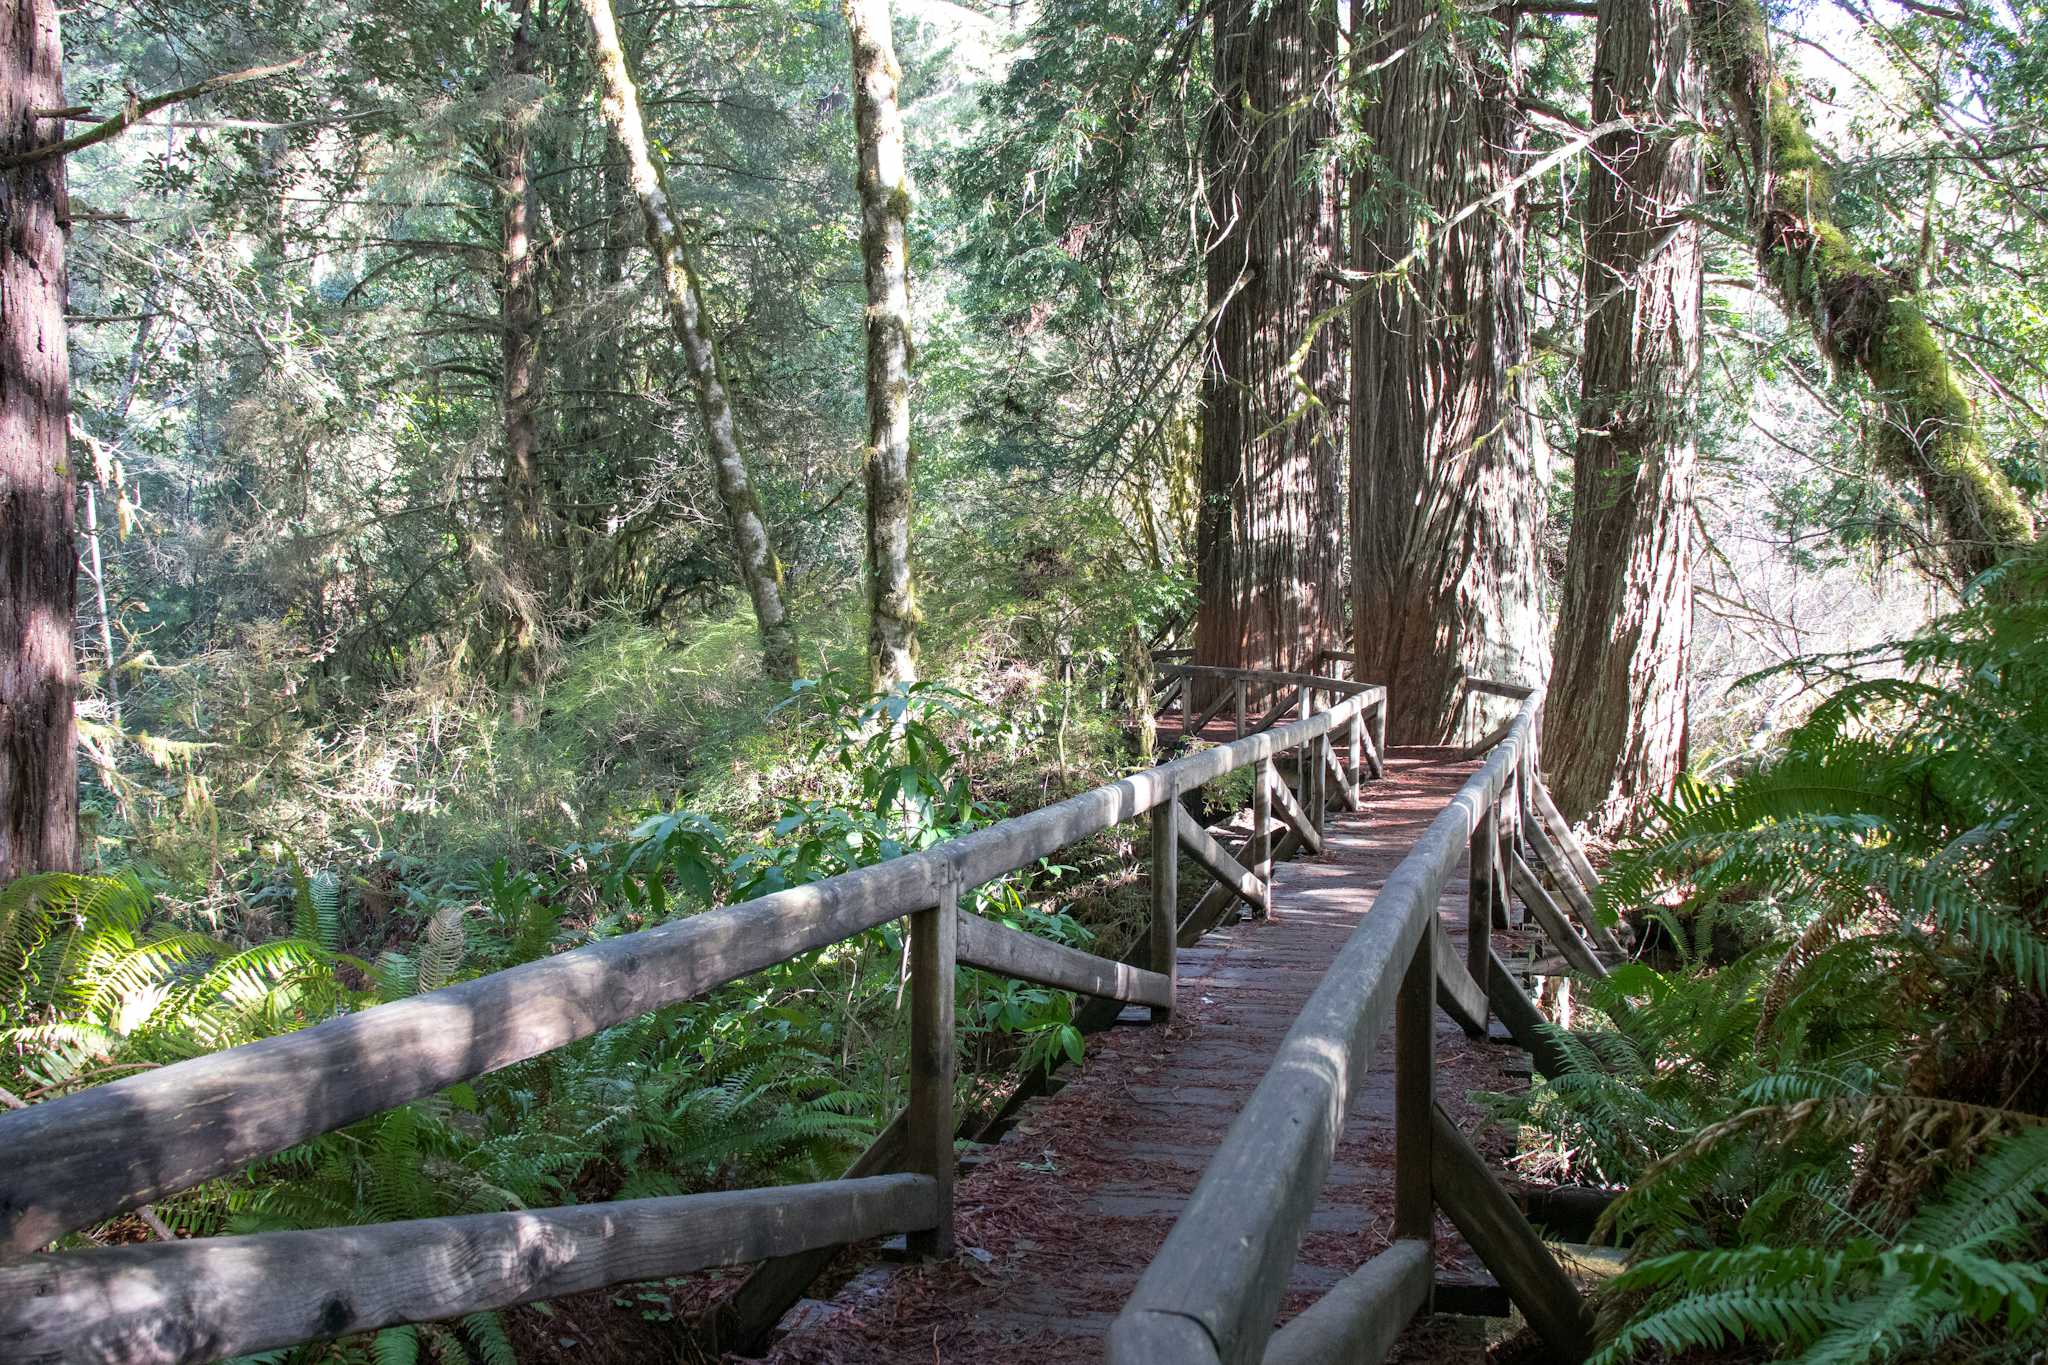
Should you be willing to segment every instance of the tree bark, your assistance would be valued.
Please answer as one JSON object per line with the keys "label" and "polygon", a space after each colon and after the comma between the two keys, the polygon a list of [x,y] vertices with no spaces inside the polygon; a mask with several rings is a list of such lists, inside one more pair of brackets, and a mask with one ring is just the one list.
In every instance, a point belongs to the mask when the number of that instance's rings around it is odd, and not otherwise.
{"label": "tree bark", "polygon": [[1312,169],[1337,125],[1322,84],[1335,61],[1336,29],[1331,11],[1309,0],[1224,0],[1213,15],[1216,99],[1205,134],[1210,242],[1205,264],[1211,332],[1202,383],[1201,495],[1196,524],[1199,594],[1194,660],[1201,664],[1308,672],[1319,650],[1335,647],[1342,636],[1343,472],[1333,412],[1343,399],[1337,341],[1326,321],[1338,305],[1331,268],[1341,251],[1335,173]]}
{"label": "tree bark", "polygon": [[[76,661],[73,635],[78,563],[74,537],[74,487],[68,452],[69,402],[64,233],[68,218],[63,157],[53,155],[0,171],[0,451],[0,692],[0,885],[24,873],[77,868]],[[0,156],[23,156],[62,136],[62,123],[35,114],[64,107],[58,15],[55,0],[0,0]]]}
{"label": "tree bark", "polygon": [[759,510],[748,467],[736,440],[734,414],[707,325],[700,287],[673,206],[663,171],[652,158],[636,91],[617,32],[610,0],[579,0],[591,26],[602,92],[600,111],[628,162],[631,183],[641,208],[649,247],[656,259],[671,320],[695,391],[699,413],[712,454],[718,490],[733,542],[738,572],[751,597],[762,647],[764,674],[783,682],[796,677],[797,639],[783,599],[782,570]]}
{"label": "tree bark", "polygon": [[[1428,226],[1470,203],[1501,194],[1515,169],[1522,128],[1513,104],[1512,34],[1494,50],[1476,50],[1441,29],[1437,0],[1387,0],[1370,32],[1359,29],[1353,49],[1357,83],[1372,95],[1363,124],[1374,157],[1354,182],[1354,266],[1375,279],[1356,288],[1352,300],[1352,495],[1355,676],[1389,685],[1388,737],[1395,743],[1437,743],[1452,736],[1465,674],[1525,683],[1541,683],[1549,669],[1536,540],[1543,505],[1527,395],[1528,326],[1520,216],[1512,200],[1466,217],[1439,239]],[[1476,735],[1504,716],[1509,703],[1472,698],[1465,732]]]}
{"label": "tree bark", "polygon": [[[511,101],[496,140],[498,190],[501,202],[500,333],[504,451],[503,471],[506,646],[514,668],[532,657],[548,600],[548,578],[541,544],[543,503],[539,463],[538,408],[540,377],[540,302],[532,239],[534,195],[529,172],[531,144],[528,120],[533,111],[524,99]],[[536,48],[528,0],[515,0],[511,13],[515,28],[507,66],[513,80],[531,76],[536,69]]]}
{"label": "tree bark", "polygon": [[2033,517],[1989,454],[1967,391],[1913,298],[1910,281],[1893,276],[1863,255],[1833,215],[1833,177],[1811,137],[1804,111],[1787,81],[1775,71],[1764,12],[1756,0],[1691,0],[1701,62],[1732,110],[1753,164],[1753,213],[1761,268],[1786,308],[1807,322],[1821,350],[1838,369],[1862,372],[1884,410],[1874,452],[1883,471],[1916,489],[1941,533],[1947,572],[1965,582],[1996,564],[2012,547],[2034,538]]}
{"label": "tree bark", "polygon": [[899,71],[893,50],[888,0],[844,0],[851,41],[862,219],[861,241],[868,300],[865,323],[868,441],[864,451],[870,684],[877,691],[916,680],[917,627],[920,619],[915,597],[910,548],[913,500],[909,394],[912,351],[907,234],[911,192],[898,99]]}
{"label": "tree bark", "polygon": [[1571,527],[1554,649],[1551,693],[1566,702],[1544,734],[1547,777],[1561,811],[1604,831],[1618,828],[1641,796],[1668,793],[1683,767],[1688,717],[1696,378],[1700,360],[1702,257],[1694,210],[1702,177],[1696,138],[1681,125],[1698,123],[1701,96],[1684,0],[1601,0],[1592,87],[1594,123],[1634,117],[1646,130],[1614,133],[1596,143],[1589,167],[1583,288],[1587,300]]}

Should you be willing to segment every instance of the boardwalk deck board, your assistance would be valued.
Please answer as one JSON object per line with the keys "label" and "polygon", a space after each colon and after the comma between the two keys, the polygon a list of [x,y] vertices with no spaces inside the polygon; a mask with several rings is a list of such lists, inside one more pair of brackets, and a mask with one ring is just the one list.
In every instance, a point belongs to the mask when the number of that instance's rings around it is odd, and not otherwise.
{"label": "boardwalk deck board", "polygon": [[[1275,871],[1273,919],[1226,924],[1180,956],[1178,1001],[1170,1026],[1114,1030],[1091,1041],[1088,1060],[1058,1093],[1036,1101],[955,1188],[961,1256],[948,1263],[894,1268],[880,1283],[866,1276],[829,1301],[833,1311],[779,1342],[768,1358],[783,1365],[874,1365],[898,1361],[1047,1365],[1100,1361],[1104,1331],[1162,1242],[1219,1141],[1334,954],[1370,907],[1377,888],[1476,765],[1451,750],[1396,750],[1389,755],[1387,779],[1366,785],[1364,814],[1332,813],[1325,856],[1283,864]],[[1346,1129],[1294,1269],[1281,1315],[1290,1318],[1391,1243],[1393,1230],[1393,1071],[1390,1033],[1365,1084],[1352,1099]],[[1466,1093],[1517,1086],[1504,1067],[1518,1053],[1474,1039],[1439,1011],[1435,1024],[1438,1099],[1469,1127],[1477,1120]],[[1439,917],[1462,958],[1466,933],[1465,879],[1447,884]],[[1478,1262],[1439,1215],[1439,1270],[1470,1273]]]}

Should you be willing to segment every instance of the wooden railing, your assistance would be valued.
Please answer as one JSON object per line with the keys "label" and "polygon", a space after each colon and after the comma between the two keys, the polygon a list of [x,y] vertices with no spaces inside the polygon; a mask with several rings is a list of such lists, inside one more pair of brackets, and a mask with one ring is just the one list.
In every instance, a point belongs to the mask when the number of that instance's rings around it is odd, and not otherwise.
{"label": "wooden railing", "polygon": [[[907,1232],[915,1249],[943,1255],[952,1245],[956,964],[1170,1012],[1177,948],[1236,900],[1266,909],[1273,863],[1293,846],[1319,847],[1330,778],[1356,807],[1360,752],[1384,731],[1385,689],[1328,678],[1249,674],[1266,686],[1296,688],[1301,715],[1234,739],[908,856],[588,946],[288,1034],[137,1075],[0,1117],[0,1285],[0,1359],[212,1360],[406,1322],[446,1318],[613,1284],[765,1259],[721,1318],[733,1347],[771,1327],[841,1244]],[[67,1233],[222,1176],[316,1136],[533,1057],[906,915],[911,919],[911,1092],[907,1109],[840,1181],[738,1192],[55,1253],[36,1251]],[[1141,964],[1112,962],[959,911],[961,895],[1114,825],[1150,814],[1153,914]],[[1180,798],[1248,765],[1259,768],[1252,838],[1233,852],[1189,816]],[[1177,919],[1179,849],[1217,880],[1185,922]],[[1279,780],[1276,759],[1294,756],[1294,787]],[[1335,760],[1340,735],[1353,762]]]}
{"label": "wooden railing", "polygon": [[[1534,1009],[1489,944],[1496,916],[1507,908],[1502,868],[1525,867],[1525,840],[1547,822],[1534,751],[1542,694],[1516,688],[1525,700],[1483,763],[1395,869],[1299,1014],[1276,1057],[1236,1119],[1175,1226],[1110,1330],[1111,1365],[1182,1365],[1379,1360],[1407,1321],[1428,1307],[1433,1287],[1434,1210],[1442,1207],[1559,1357],[1581,1359],[1589,1342],[1586,1315],[1577,1291],[1461,1132],[1434,1103],[1434,1015],[1439,1004],[1471,1034],[1485,1033],[1490,1004],[1520,1043],[1539,1054],[1552,1045]],[[1336,1149],[1349,1105],[1388,1026],[1395,1034],[1395,1196],[1393,1244],[1275,1334],[1273,1322]],[[1462,962],[1439,925],[1439,894],[1462,858],[1469,858],[1468,953]]]}

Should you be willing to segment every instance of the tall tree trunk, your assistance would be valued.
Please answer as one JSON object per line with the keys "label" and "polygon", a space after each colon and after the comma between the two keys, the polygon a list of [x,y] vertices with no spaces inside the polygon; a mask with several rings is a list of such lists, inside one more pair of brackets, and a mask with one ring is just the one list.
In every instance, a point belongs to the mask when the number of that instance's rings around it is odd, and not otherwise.
{"label": "tall tree trunk", "polygon": [[1592,91],[1594,122],[1633,117],[1648,128],[1611,134],[1594,145],[1585,210],[1585,329],[1571,529],[1550,687],[1562,703],[1546,730],[1545,758],[1553,793],[1564,814],[1604,830],[1619,827],[1641,795],[1668,793],[1683,767],[1688,715],[1694,465],[1694,386],[1700,359],[1701,256],[1698,227],[1691,217],[1702,179],[1697,141],[1683,125],[1698,122],[1700,94],[1684,0],[1600,0]]}
{"label": "tall tree trunk", "polygon": [[1943,537],[1942,550],[1949,572],[1964,582],[1994,565],[2013,546],[2031,540],[2036,530],[2030,513],[1988,453],[1970,399],[1945,351],[1913,300],[1910,281],[1895,277],[1863,255],[1833,215],[1833,177],[1812,140],[1802,106],[1773,63],[1766,20],[1758,0],[1690,0],[1697,27],[1696,48],[1712,82],[1732,108],[1753,163],[1754,217],[1759,263],[1784,305],[1808,323],[1821,350],[1838,369],[1861,371],[1884,407],[1874,454],[1888,475],[1917,489]]}
{"label": "tall tree trunk", "polygon": [[[78,564],[74,538],[74,488],[68,453],[69,395],[64,234],[67,217],[63,156],[0,171],[0,441],[0,884],[25,873],[77,868],[76,662],[73,632]],[[34,112],[63,108],[60,40],[55,0],[0,0],[0,154],[23,153],[63,136],[63,124]]]}
{"label": "tall tree trunk", "polygon": [[[506,645],[515,669],[532,655],[550,593],[541,533],[543,499],[539,466],[538,407],[540,376],[540,303],[532,239],[534,195],[529,170],[531,104],[522,95],[508,103],[504,124],[496,134],[496,169],[501,206],[500,327],[504,455],[503,466]],[[528,0],[516,0],[511,10],[515,28],[508,61],[509,75],[516,81],[534,74],[536,51]]]}
{"label": "tall tree trunk", "polygon": [[[1496,50],[1477,51],[1442,30],[1437,0],[1388,0],[1352,46],[1359,84],[1373,95],[1363,121],[1374,161],[1354,185],[1354,267],[1380,278],[1355,289],[1352,314],[1353,623],[1358,677],[1389,685],[1389,736],[1395,742],[1436,743],[1453,731],[1464,674],[1536,684],[1547,675],[1547,633],[1536,544],[1542,497],[1527,400],[1528,327],[1519,210],[1511,203],[1470,215],[1441,237],[1428,224],[1501,191],[1514,170],[1522,129],[1513,107],[1512,36]],[[1490,718],[1476,695],[1467,714],[1468,734]]]}
{"label": "tall tree trunk", "polygon": [[906,232],[912,195],[898,100],[899,72],[893,50],[888,0],[844,0],[851,41],[862,219],[861,241],[868,300],[866,315],[866,400],[869,428],[865,459],[870,684],[877,691],[916,680],[916,632],[920,617],[915,598],[910,549],[912,494],[909,387],[912,344]]}
{"label": "tall tree trunk", "polygon": [[1324,322],[1337,303],[1330,268],[1342,247],[1334,174],[1314,168],[1336,124],[1322,85],[1335,60],[1336,28],[1328,7],[1309,0],[1223,0],[1214,16],[1216,101],[1205,134],[1211,240],[1204,268],[1212,328],[1202,382],[1201,495],[1196,527],[1199,598],[1194,659],[1202,664],[1304,672],[1342,637],[1343,471],[1332,411],[1343,397],[1336,339]]}
{"label": "tall tree trunk", "polygon": [[747,465],[736,440],[734,415],[706,321],[700,287],[674,214],[666,181],[649,148],[635,87],[620,43],[610,0],[579,0],[591,25],[602,90],[601,111],[628,162],[631,183],[642,210],[648,243],[658,263],[669,314],[695,390],[700,418],[713,456],[717,486],[733,542],[738,571],[751,597],[762,646],[764,673],[771,679],[787,681],[797,675],[796,635],[784,602],[781,568],[759,510]]}

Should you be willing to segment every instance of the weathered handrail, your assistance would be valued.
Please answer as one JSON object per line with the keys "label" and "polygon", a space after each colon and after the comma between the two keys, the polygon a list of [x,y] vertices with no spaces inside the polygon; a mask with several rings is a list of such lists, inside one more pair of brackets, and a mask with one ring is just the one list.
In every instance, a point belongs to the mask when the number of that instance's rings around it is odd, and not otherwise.
{"label": "weathered handrail", "polygon": [[[933,1212],[906,1229],[924,1249],[943,1253],[951,1238],[953,986],[957,962],[1170,1011],[1172,1001],[1178,847],[1192,842],[1246,894],[1262,892],[1267,869],[1246,869],[1191,830],[1178,798],[1250,764],[1270,776],[1276,755],[1309,747],[1317,756],[1299,765],[1304,796],[1320,822],[1335,732],[1347,730],[1354,758],[1368,713],[1384,714],[1384,688],[1313,677],[1307,681],[1340,701],[1285,725],[1177,759],[911,855],[589,946],[270,1039],[150,1071],[0,1117],[0,1259],[23,1256],[76,1228],[218,1177],[305,1140],[545,1052],[903,916],[912,917],[912,1096],[897,1166],[923,1178]],[[165,1265],[182,1267],[188,1293],[142,1311],[183,1347],[160,1358],[194,1361],[259,1348],[240,1335],[221,1347],[202,1327],[207,1296],[226,1292],[223,1267],[281,1263],[289,1239],[360,1237],[378,1228],[251,1236],[177,1244],[122,1251],[34,1255],[0,1271],[0,1286],[39,1286],[33,1294],[0,1292],[0,1344],[58,1356],[89,1347],[95,1312],[64,1319],[33,1311],[28,1300],[73,1280],[108,1299],[146,1302]],[[1154,909],[1147,970],[1042,941],[957,911],[965,890],[1036,864],[1071,843],[1148,812],[1153,815]],[[373,1325],[355,1312],[279,1327],[262,1344],[282,1345]],[[520,1301],[495,1280],[442,1302],[442,1317]],[[360,1287],[323,1278],[343,1274],[328,1257],[297,1291],[330,1303]],[[523,1219],[582,1216],[582,1210],[538,1210],[491,1226],[512,1237]],[[892,1196],[896,1223],[926,1195]],[[754,1254],[781,1255],[819,1244],[800,1240]],[[552,1279],[524,1298],[565,1291]],[[404,1246],[409,1224],[382,1230]]]}
{"label": "weathered handrail", "polygon": [[[1496,892],[1496,864],[1513,848],[1520,809],[1535,781],[1531,756],[1542,694],[1527,697],[1505,736],[1398,865],[1298,1016],[1268,1070],[1230,1128],[1184,1211],[1110,1330],[1111,1365],[1195,1365],[1210,1362],[1378,1358],[1399,1328],[1426,1300],[1435,1205],[1442,1203],[1556,1349],[1570,1355],[1586,1341],[1577,1296],[1463,1140],[1433,1108],[1434,1014],[1440,975],[1460,1022],[1482,1031],[1491,957],[1486,948]],[[1395,1245],[1336,1288],[1269,1347],[1274,1318],[1334,1154],[1347,1108],[1390,1021],[1396,1026]],[[1439,900],[1446,881],[1468,851],[1472,859],[1471,927],[1477,979],[1439,943]]]}
{"label": "weathered handrail", "polygon": [[937,1212],[937,1183],[929,1176],[900,1174],[795,1186],[257,1235],[179,1240],[39,1257],[0,1269],[1,1357],[7,1360],[195,1361],[242,1355],[400,1323],[427,1321],[636,1281],[650,1280],[929,1227]]}

